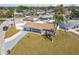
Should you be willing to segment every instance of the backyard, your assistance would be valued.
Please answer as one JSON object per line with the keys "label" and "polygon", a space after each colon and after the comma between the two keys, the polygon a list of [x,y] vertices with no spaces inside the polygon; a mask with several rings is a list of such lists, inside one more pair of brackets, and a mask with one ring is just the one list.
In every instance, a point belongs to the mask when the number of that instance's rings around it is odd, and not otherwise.
{"label": "backyard", "polygon": [[43,55],[44,54],[45,55],[58,54],[58,55],[65,54],[69,55],[70,54],[79,54],[79,37],[74,34],[69,32],[67,33],[63,31],[57,31],[55,38],[53,38],[53,42],[52,42],[48,39],[40,35],[38,35],[34,33],[30,33],[26,36],[22,38],[23,39],[19,41],[13,49],[12,49],[10,54],[13,55],[21,55],[19,54],[26,55],[30,55],[28,54],[33,55],[40,55],[38,54]]}

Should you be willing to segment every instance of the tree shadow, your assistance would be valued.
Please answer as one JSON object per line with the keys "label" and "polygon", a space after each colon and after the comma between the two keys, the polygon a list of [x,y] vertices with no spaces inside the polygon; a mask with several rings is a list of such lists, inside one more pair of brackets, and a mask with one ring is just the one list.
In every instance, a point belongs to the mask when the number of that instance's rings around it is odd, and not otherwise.
{"label": "tree shadow", "polygon": [[44,39],[49,39],[50,41],[54,40],[52,39],[55,38],[55,36],[46,35],[42,35]]}

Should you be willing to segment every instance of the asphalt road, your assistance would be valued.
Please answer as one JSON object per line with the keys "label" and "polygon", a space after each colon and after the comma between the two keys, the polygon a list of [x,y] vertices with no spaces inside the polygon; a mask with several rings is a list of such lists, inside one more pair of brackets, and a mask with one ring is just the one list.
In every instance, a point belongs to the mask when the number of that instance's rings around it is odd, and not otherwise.
{"label": "asphalt road", "polygon": [[3,27],[5,26],[9,26],[11,23],[11,21],[4,21],[0,26],[0,54],[5,54],[4,48],[5,44],[4,40],[5,32],[7,31],[3,31]]}

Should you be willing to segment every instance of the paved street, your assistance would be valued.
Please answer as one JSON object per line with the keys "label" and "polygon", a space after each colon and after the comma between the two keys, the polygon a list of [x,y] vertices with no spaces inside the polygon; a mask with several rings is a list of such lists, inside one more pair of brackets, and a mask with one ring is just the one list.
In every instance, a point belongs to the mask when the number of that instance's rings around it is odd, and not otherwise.
{"label": "paved street", "polygon": [[[4,54],[5,51],[12,49],[17,43],[20,39],[21,41],[21,38],[27,34],[29,32],[23,31],[21,31],[9,38],[5,39],[5,40],[4,42],[4,38],[6,31],[3,31],[3,27],[5,26],[9,26],[12,22],[13,21],[7,21],[3,22],[0,26],[0,52],[1,50],[0,54]],[[3,50],[4,52],[2,52]]]}
{"label": "paved street", "polygon": [[0,26],[0,54],[4,54],[4,41],[5,31],[3,31],[3,27],[5,26],[8,26],[12,23],[9,21],[4,21]]}

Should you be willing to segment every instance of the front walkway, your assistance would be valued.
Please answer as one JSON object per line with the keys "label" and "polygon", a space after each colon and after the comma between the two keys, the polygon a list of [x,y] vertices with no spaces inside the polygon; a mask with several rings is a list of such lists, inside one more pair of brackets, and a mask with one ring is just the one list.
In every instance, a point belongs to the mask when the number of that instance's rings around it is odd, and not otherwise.
{"label": "front walkway", "polygon": [[10,50],[16,45],[18,41],[22,39],[28,32],[26,31],[21,31],[11,37],[6,39],[5,40],[5,51]]}

